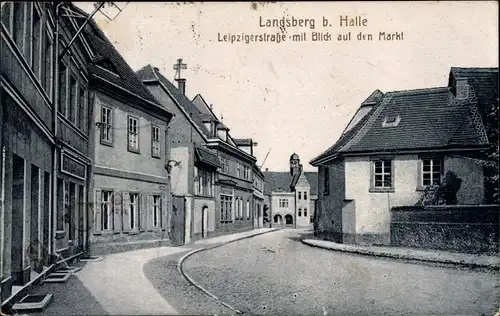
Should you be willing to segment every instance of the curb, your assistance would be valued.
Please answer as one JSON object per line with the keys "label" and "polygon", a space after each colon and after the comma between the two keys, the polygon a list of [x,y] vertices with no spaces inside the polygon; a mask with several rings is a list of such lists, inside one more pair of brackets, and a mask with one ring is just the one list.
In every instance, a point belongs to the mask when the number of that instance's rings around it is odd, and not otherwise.
{"label": "curb", "polygon": [[234,311],[238,314],[244,314],[232,306],[223,301],[219,298],[207,290],[199,284],[184,272],[182,265],[185,260],[196,253],[216,248],[238,241],[246,239],[255,237],[261,235],[274,232],[282,229],[277,228],[275,229],[250,235],[242,237],[229,241],[220,243],[213,246],[199,248],[191,251],[184,255],[179,261],[177,265],[177,268],[179,272],[187,281],[207,295],[211,297],[216,300],[220,301],[222,305]]}
{"label": "curb", "polygon": [[402,260],[407,260],[442,264],[453,265],[472,268],[484,268],[496,271],[500,270],[500,266],[490,264],[474,263],[446,260],[435,259],[416,257],[409,255],[404,255],[371,251],[370,250],[354,249],[341,249],[331,248],[323,246],[317,245],[301,240],[302,243],[311,247],[319,248],[333,251],[350,253],[368,256],[390,258]]}

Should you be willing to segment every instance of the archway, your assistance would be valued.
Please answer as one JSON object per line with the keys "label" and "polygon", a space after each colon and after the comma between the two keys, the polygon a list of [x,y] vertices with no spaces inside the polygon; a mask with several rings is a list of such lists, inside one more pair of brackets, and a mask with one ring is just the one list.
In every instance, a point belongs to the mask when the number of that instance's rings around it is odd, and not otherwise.
{"label": "archway", "polygon": [[292,215],[288,214],[285,217],[285,221],[286,225],[293,225],[293,219]]}
{"label": "archway", "polygon": [[274,217],[274,223],[279,224],[281,225],[282,223],[282,216],[280,214],[276,214]]}

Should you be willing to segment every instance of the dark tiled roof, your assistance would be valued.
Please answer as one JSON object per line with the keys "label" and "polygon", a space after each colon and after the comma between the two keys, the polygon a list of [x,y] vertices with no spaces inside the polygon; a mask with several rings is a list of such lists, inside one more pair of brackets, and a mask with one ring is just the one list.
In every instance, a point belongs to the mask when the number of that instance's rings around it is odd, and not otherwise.
{"label": "dark tiled roof", "polygon": [[[292,182],[292,175],[288,172],[278,172],[266,171],[264,173],[265,179],[264,194],[271,194],[272,191],[276,191],[280,189],[286,192],[290,191],[290,185]],[[304,173],[310,184],[310,195],[317,195],[317,172],[304,172]]]}
{"label": "dark tiled roof", "polygon": [[203,115],[205,119],[213,120],[217,122],[219,122],[219,120],[215,114],[210,108],[210,107],[206,102],[203,97],[199,94],[198,93],[192,101],[193,106],[194,104]]}
{"label": "dark tiled roof", "polygon": [[253,144],[253,140],[250,138],[248,138],[240,139],[235,138],[233,139],[237,146],[238,145],[247,146],[251,146]]}
{"label": "dark tiled roof", "polygon": [[478,100],[478,108],[484,120],[484,118],[493,102],[498,102],[498,68],[469,68],[451,67],[449,84],[451,87],[453,79],[460,78],[467,78],[468,83],[473,89]]}
{"label": "dark tiled roof", "polygon": [[316,172],[304,172],[305,175],[310,185],[310,195],[317,195],[318,193],[318,173]]}
{"label": "dark tiled roof", "polygon": [[363,106],[363,105],[374,104],[378,103],[382,98],[384,95],[381,91],[377,89],[364,101],[360,104]]}
{"label": "dark tiled roof", "polygon": [[[370,116],[367,123],[345,148],[341,148],[340,152],[358,152],[392,150],[400,150],[447,147],[454,140],[454,145],[464,146],[481,144],[479,133],[473,125],[466,122],[471,114],[471,105],[456,101],[448,86],[443,88],[436,88],[391,92],[387,93],[380,104]],[[385,117],[395,117],[400,116],[400,123],[394,127],[381,127]],[[457,138],[454,137],[460,128],[468,129],[466,134],[473,136]]]}
{"label": "dark tiled roof", "polygon": [[146,65],[138,71],[137,70],[138,77],[145,81],[150,80],[157,80],[164,85],[168,92],[187,113],[204,134],[206,136],[210,135],[202,120],[202,114],[197,107],[193,105],[189,99],[176,87],[156,69],[150,65]]}
{"label": "dark tiled roof", "polygon": [[[96,24],[92,18],[89,23],[93,28],[85,28],[83,32],[92,50],[97,56],[99,61],[105,60],[110,62],[113,65],[117,72],[117,76],[109,72],[98,67],[93,63],[89,63],[89,72],[103,78],[108,81],[132,93],[137,95],[142,98],[153,103],[158,104],[158,102],[146,87],[142,83],[128,64],[117,50]],[[73,5],[72,8],[87,17],[88,15],[82,10]],[[75,19],[80,23],[81,19]]]}
{"label": "dark tiled roof", "polygon": [[198,161],[205,164],[206,164],[217,168],[222,166],[217,155],[213,152],[210,149],[199,146],[195,146],[195,150],[198,158]]}

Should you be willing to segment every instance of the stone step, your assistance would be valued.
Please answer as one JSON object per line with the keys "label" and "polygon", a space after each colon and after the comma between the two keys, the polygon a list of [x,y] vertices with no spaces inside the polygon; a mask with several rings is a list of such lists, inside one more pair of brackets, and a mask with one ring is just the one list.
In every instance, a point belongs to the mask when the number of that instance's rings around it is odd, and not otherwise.
{"label": "stone step", "polygon": [[54,294],[44,294],[42,295],[28,295],[14,305],[12,308],[13,311],[18,312],[23,311],[21,312],[34,311],[41,311],[48,305],[52,298]]}
{"label": "stone step", "polygon": [[78,261],[85,262],[98,262],[103,260],[105,258],[101,256],[92,256],[87,258],[82,258]]}
{"label": "stone step", "polygon": [[72,274],[66,273],[52,273],[43,280],[43,283],[64,283],[68,280],[71,275]]}

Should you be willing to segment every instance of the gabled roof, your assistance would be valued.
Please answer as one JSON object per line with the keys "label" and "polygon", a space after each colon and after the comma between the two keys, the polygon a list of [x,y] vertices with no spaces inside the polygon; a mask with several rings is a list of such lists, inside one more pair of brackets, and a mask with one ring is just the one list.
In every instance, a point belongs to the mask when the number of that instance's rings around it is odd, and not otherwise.
{"label": "gabled roof", "polygon": [[[159,106],[159,103],[150,92],[142,83],[135,73],[98,26],[92,18],[89,22],[90,27],[85,27],[83,31],[92,50],[96,54],[96,58],[89,64],[88,69],[91,74],[98,76],[127,91],[143,99]],[[72,9],[88,18],[88,14],[76,6],[71,5]],[[116,71],[116,75],[104,69],[106,64],[112,64],[112,71]],[[81,23],[81,19],[76,19],[77,23]]]}
{"label": "gabled roof", "polygon": [[210,119],[219,122],[219,120],[213,111],[204,99],[200,94],[197,94],[193,100],[191,101],[193,105],[195,105],[198,109],[203,115],[206,119]]}
{"label": "gabled roof", "polygon": [[[477,102],[483,99],[491,100],[498,97],[498,87],[492,87],[498,83],[498,68],[492,69],[468,70],[453,68],[450,76],[467,76],[467,78],[481,78],[473,81],[477,86],[477,100],[473,95],[465,100],[457,100],[452,92],[452,87],[442,87],[389,92],[385,94],[355,126],[348,130],[338,139],[336,143],[310,162],[313,166],[334,158],[340,154],[353,153],[364,153],[382,151],[425,150],[436,148],[447,148],[480,147],[488,144],[483,124],[475,124],[475,118],[479,116]],[[392,124],[385,124],[391,120],[396,121]]]}
{"label": "gabled roof", "polygon": [[[265,177],[264,192],[266,194],[271,194],[272,191],[277,191],[281,189],[285,192],[289,192],[290,188],[293,178],[289,172],[279,172],[267,171],[263,173]],[[307,179],[310,185],[310,195],[317,195],[318,192],[317,187],[318,183],[318,179],[317,172],[303,172]]]}
{"label": "gabled roof", "polygon": [[205,126],[202,121],[202,114],[197,107],[193,105],[189,99],[176,87],[155,68],[150,65],[147,65],[137,71],[137,76],[144,82],[153,82],[158,81],[164,86],[167,91],[175,100],[184,110],[190,117],[196,126],[201,130],[205,137],[209,137],[209,132]]}

